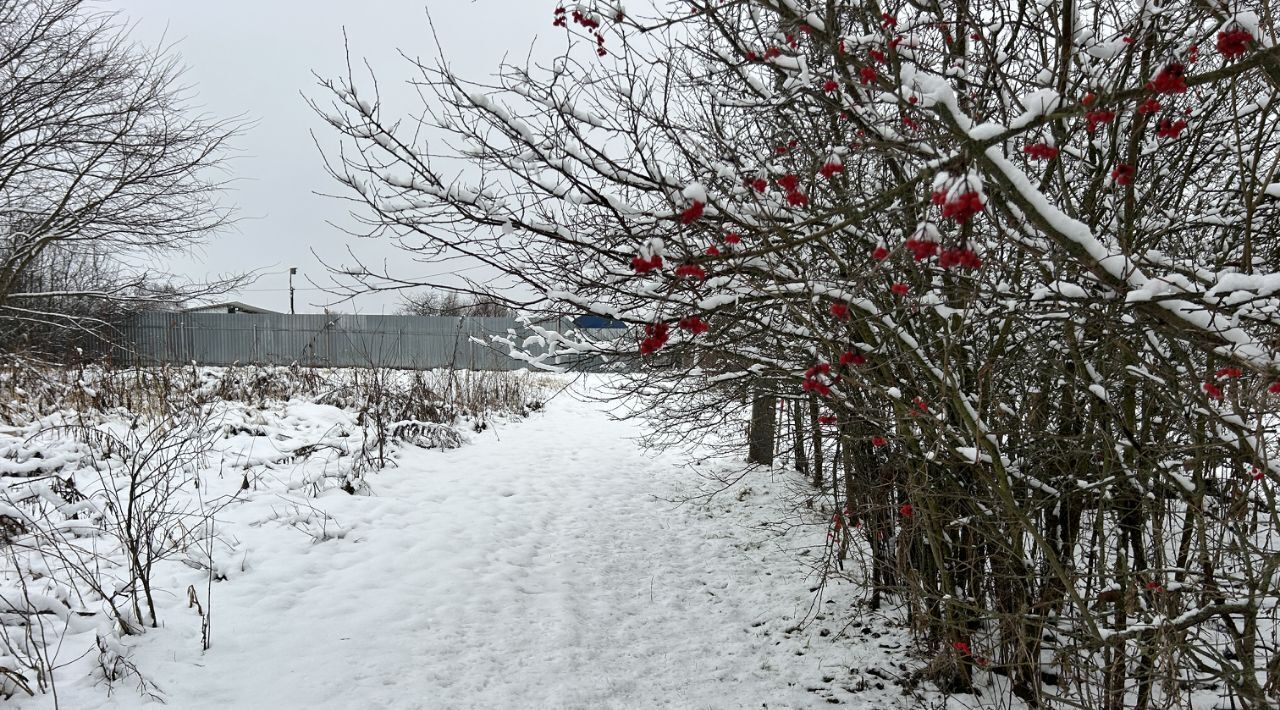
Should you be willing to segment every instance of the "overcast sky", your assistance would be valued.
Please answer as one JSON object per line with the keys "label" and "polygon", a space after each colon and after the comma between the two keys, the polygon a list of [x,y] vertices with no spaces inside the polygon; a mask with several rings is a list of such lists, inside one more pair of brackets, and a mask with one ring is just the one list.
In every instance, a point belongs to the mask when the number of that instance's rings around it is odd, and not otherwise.
{"label": "overcast sky", "polygon": [[[325,222],[344,220],[343,204],[312,194],[317,191],[334,192],[309,132],[314,128],[322,139],[330,135],[304,102],[303,93],[320,98],[312,72],[334,77],[345,70],[343,31],[345,27],[354,59],[367,58],[377,72],[384,99],[392,106],[415,107],[416,95],[402,83],[413,73],[396,51],[429,58],[437,53],[426,19],[431,13],[445,54],[459,75],[480,78],[493,73],[504,56],[523,59],[539,34],[543,52],[558,42],[551,37],[551,0],[159,0],[106,0],[105,5],[120,10],[138,40],[151,44],[167,39],[189,68],[185,78],[205,111],[219,117],[242,116],[253,123],[234,144],[240,154],[228,165],[236,186],[227,199],[239,209],[241,220],[236,231],[220,235],[200,253],[171,264],[172,271],[197,278],[258,269],[269,273],[234,298],[275,310],[288,310],[287,267],[298,266],[301,275],[295,279],[298,312],[317,312],[334,298],[310,285],[306,276],[322,284],[328,281],[312,249],[327,260],[342,262],[348,242],[366,261],[400,263],[402,274],[438,272],[427,266],[405,266],[404,256],[383,244],[352,239]],[[394,312],[399,296],[382,294],[335,306],[335,311]]]}

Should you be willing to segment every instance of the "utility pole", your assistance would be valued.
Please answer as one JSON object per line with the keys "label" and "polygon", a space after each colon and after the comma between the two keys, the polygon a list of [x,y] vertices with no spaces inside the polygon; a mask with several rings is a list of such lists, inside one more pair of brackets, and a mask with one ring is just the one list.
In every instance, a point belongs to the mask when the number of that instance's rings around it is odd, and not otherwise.
{"label": "utility pole", "polygon": [[293,282],[293,277],[297,272],[297,267],[289,267],[289,296],[290,314],[295,314],[295,301],[294,296],[295,292]]}

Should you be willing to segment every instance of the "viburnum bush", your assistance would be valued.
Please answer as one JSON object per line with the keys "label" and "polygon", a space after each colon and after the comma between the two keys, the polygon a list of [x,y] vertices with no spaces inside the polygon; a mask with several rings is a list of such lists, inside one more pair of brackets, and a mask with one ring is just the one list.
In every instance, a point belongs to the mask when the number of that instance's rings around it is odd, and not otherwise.
{"label": "viburnum bush", "polygon": [[[566,50],[545,69],[506,66],[490,85],[464,81],[443,66],[418,65],[420,85],[433,91],[423,118],[480,177],[466,182],[350,77],[324,82],[333,101],[315,105],[342,137],[328,168],[365,208],[371,235],[392,234],[417,254],[476,258],[509,280],[509,303],[539,315],[600,314],[632,324],[634,336],[613,340],[549,333],[553,355],[605,356],[634,364],[638,385],[675,436],[695,436],[733,418],[742,395],[788,401],[793,456],[837,502],[831,543],[846,574],[865,576],[876,603],[902,604],[931,661],[924,674],[945,691],[972,691],[979,673],[999,676],[997,687],[1033,706],[1104,708],[1186,707],[1189,702],[1270,708],[1280,696],[1277,417],[1280,412],[1280,273],[1280,118],[1277,111],[1280,59],[1270,2],[840,2],[833,0],[674,2],[659,17],[637,17],[606,1],[549,6],[548,20],[566,33]],[[365,270],[357,288],[396,283]]]}

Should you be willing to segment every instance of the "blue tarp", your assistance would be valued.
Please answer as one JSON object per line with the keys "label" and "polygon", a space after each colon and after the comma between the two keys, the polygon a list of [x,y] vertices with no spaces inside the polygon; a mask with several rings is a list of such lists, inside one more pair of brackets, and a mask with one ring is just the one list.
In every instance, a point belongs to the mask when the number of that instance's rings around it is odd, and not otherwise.
{"label": "blue tarp", "polygon": [[606,317],[593,315],[582,315],[575,318],[572,321],[576,327],[587,329],[621,329],[627,327],[626,323]]}

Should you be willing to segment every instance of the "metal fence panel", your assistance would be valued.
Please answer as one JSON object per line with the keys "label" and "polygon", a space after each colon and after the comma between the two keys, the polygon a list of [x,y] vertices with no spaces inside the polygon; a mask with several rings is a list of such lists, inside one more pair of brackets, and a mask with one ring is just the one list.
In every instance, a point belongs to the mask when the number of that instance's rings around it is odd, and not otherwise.
{"label": "metal fence panel", "polygon": [[[528,366],[521,361],[510,358],[500,346],[488,345],[490,336],[516,332],[517,343],[533,333],[513,318],[326,314],[141,313],[123,328],[123,342],[116,354],[117,361],[142,364],[195,362],[204,365],[254,364],[341,367],[385,367],[423,369],[452,366],[478,370],[510,370]],[[598,358],[575,365],[574,369],[600,370],[605,364]],[[558,330],[572,327],[565,321]]]}

